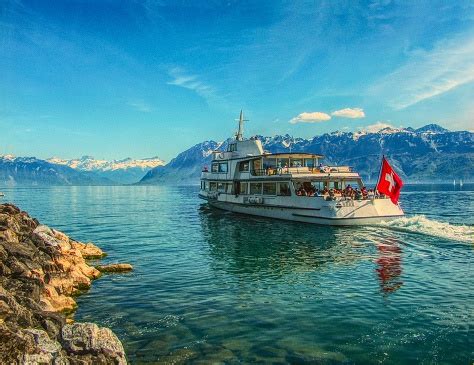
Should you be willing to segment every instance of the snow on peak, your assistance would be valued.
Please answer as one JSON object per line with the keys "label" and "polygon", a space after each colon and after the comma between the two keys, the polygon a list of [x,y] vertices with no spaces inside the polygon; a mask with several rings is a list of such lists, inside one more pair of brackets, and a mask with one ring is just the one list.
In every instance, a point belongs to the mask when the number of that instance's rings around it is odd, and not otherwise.
{"label": "snow on peak", "polygon": [[77,170],[88,171],[109,171],[122,170],[132,168],[139,168],[144,170],[153,168],[159,166],[164,165],[164,161],[156,157],[153,158],[137,159],[126,158],[121,160],[114,160],[110,161],[104,160],[97,160],[90,156],[82,156],[81,158],[68,160],[55,157],[48,159],[47,161],[54,164],[65,165]]}

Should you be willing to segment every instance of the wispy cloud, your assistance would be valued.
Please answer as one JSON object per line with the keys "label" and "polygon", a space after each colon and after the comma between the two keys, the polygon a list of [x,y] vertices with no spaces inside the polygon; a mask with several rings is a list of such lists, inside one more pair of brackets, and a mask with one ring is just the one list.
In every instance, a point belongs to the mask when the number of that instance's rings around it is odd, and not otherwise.
{"label": "wispy cloud", "polygon": [[364,118],[365,114],[362,108],[343,108],[345,109],[338,110],[331,113],[332,116],[334,116],[342,118],[348,118],[353,119]]}
{"label": "wispy cloud", "polygon": [[302,123],[315,123],[327,121],[331,119],[331,116],[323,112],[303,112],[289,121],[289,123],[293,124]]}
{"label": "wispy cloud", "polygon": [[130,101],[126,104],[129,106],[140,112],[147,113],[149,113],[153,111],[153,109],[151,105],[142,100],[133,100],[135,101]]}
{"label": "wispy cloud", "polygon": [[469,34],[468,36],[460,37],[438,43],[431,51],[417,50],[411,54],[407,63],[388,75],[377,81],[369,90],[369,94],[386,98],[390,106],[397,110],[404,109],[423,101],[450,91],[460,86],[474,81],[474,34]]}
{"label": "wispy cloud", "polygon": [[208,102],[215,97],[215,92],[213,88],[209,85],[202,81],[198,75],[189,74],[185,72],[181,67],[175,67],[169,70],[169,75],[174,79],[166,83],[168,84],[177,86],[191,90],[195,92],[204,99]]}

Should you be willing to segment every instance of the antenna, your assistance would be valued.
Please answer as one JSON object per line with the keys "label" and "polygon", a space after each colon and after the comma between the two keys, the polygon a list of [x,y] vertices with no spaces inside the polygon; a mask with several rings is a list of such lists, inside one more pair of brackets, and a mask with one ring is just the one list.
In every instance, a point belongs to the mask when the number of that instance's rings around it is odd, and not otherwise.
{"label": "antenna", "polygon": [[238,131],[236,135],[236,140],[238,141],[242,141],[243,139],[243,122],[249,120],[244,119],[243,113],[242,109],[240,112],[240,116],[238,120],[239,122],[239,126]]}

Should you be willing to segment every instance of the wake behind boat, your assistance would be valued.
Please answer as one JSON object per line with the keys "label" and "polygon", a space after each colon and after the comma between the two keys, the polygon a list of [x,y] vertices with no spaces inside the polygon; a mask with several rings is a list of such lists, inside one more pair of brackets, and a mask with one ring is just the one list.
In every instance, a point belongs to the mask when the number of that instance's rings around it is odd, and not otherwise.
{"label": "wake behind boat", "polygon": [[367,190],[364,185],[360,176],[348,166],[322,166],[321,161],[324,156],[310,153],[268,153],[264,151],[260,140],[253,138],[243,139],[243,114],[241,110],[239,122],[239,128],[234,140],[229,144],[226,151],[213,151],[211,169],[204,168],[201,177],[201,186],[199,197],[207,201],[211,206],[234,212],[301,222],[330,225],[363,225],[392,220],[405,215],[398,204],[398,195],[403,184],[401,180],[385,159],[383,160],[379,182],[376,190]]}

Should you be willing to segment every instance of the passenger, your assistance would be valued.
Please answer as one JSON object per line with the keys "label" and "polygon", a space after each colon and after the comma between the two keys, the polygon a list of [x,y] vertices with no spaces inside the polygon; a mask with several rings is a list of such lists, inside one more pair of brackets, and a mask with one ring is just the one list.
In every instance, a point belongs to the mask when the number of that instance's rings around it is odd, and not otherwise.
{"label": "passenger", "polygon": [[358,188],[355,188],[354,191],[354,197],[356,200],[360,200],[362,199],[362,195],[361,190],[360,192]]}
{"label": "passenger", "polygon": [[345,195],[347,198],[351,198],[352,200],[353,196],[353,189],[350,184],[348,184],[345,189]]}
{"label": "passenger", "polygon": [[368,194],[368,198],[370,199],[374,199],[375,196],[374,191],[373,189],[369,189]]}
{"label": "passenger", "polygon": [[364,186],[363,186],[361,191],[362,197],[363,199],[367,199],[368,195],[368,192],[366,187]]}

